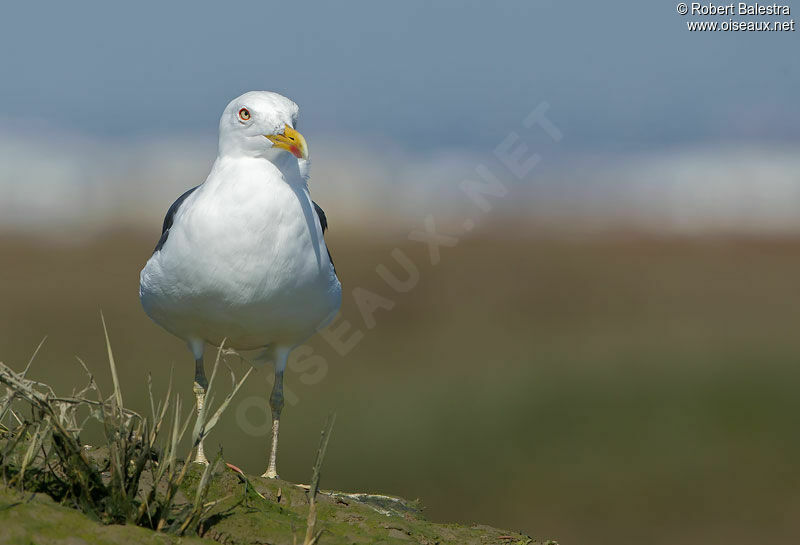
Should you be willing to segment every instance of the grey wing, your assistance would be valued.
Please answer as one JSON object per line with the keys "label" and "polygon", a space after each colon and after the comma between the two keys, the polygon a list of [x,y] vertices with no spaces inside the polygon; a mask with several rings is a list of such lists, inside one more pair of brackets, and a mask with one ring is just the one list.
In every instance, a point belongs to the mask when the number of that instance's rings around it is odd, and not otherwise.
{"label": "grey wing", "polygon": [[[327,217],[324,211],[316,202],[312,201],[313,205],[319,221],[324,236],[324,234],[328,227]],[[334,269],[334,272],[336,272],[335,264],[334,263],[329,249],[327,249],[327,243],[326,248],[328,252],[329,259]]]}
{"label": "grey wing", "polygon": [[182,194],[169,208],[164,219],[163,223],[161,236],[155,248],[153,253],[160,251],[167,240],[169,235],[169,231],[173,223],[174,217],[181,205],[190,194],[196,190],[199,186],[195,186]]}

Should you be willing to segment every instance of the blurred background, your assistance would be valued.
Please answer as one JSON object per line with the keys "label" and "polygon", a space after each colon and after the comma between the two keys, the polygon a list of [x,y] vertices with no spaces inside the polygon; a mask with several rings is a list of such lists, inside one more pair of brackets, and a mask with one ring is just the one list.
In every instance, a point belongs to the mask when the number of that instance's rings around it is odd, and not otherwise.
{"label": "blurred background", "polygon": [[[0,21],[0,361],[21,369],[44,336],[48,338],[30,374],[66,392],[84,380],[74,356],[85,359],[106,387],[110,385],[99,313],[104,310],[129,406],[145,411],[145,375],[152,372],[158,392],[164,393],[172,364],[182,399],[191,400],[192,361],[183,344],[147,320],[138,303],[138,275],[159,236],[163,214],[180,192],[203,181],[215,156],[218,117],[229,100],[250,89],[273,89],[296,100],[313,161],[311,192],[329,217],[328,241],[344,288],[343,313],[328,331],[297,351],[290,366],[280,459],[281,477],[307,483],[320,430],[328,412],[339,414],[323,477],[323,487],[419,497],[433,520],[487,523],[570,544],[684,544],[795,543],[800,539],[800,335],[800,110],[796,33],[690,32],[672,3],[507,0],[501,3],[409,0],[401,3],[351,2],[11,3]],[[223,446],[226,459],[253,473],[263,472],[267,448],[269,368],[252,377],[208,443]],[[423,241],[426,230],[449,236],[433,255]],[[361,307],[365,294],[382,299],[374,312]],[[242,374],[248,364],[227,357],[233,371]]]}

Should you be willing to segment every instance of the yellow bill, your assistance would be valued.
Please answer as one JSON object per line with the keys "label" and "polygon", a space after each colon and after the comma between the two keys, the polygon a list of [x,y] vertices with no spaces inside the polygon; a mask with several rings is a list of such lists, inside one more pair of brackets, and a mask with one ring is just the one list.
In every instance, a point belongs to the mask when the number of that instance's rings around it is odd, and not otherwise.
{"label": "yellow bill", "polygon": [[264,136],[271,141],[276,148],[283,149],[292,153],[296,158],[308,159],[308,148],[304,137],[297,131],[288,125],[285,125],[284,134],[266,135]]}

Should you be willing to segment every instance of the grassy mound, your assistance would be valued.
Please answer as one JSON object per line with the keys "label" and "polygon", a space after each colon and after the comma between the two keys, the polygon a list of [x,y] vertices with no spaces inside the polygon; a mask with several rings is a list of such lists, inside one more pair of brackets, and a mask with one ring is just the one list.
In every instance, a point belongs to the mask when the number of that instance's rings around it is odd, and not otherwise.
{"label": "grassy mound", "polygon": [[[283,481],[245,475],[230,466],[219,463],[209,478],[206,505],[213,505],[204,515],[193,535],[161,532],[132,525],[104,524],[79,510],[61,505],[46,493],[22,491],[17,487],[0,486],[0,543],[29,544],[85,543],[94,545],[139,543],[144,544],[170,544],[221,543],[229,545],[293,545],[304,542],[310,511],[309,487]],[[368,544],[395,544],[454,545],[487,544],[531,545],[543,543],[521,534],[484,526],[467,526],[435,523],[425,520],[418,505],[396,497],[358,493],[319,491],[316,495],[316,543],[323,545]],[[174,500],[178,511],[189,508],[203,480],[204,467],[190,463]],[[107,451],[91,449],[89,458],[102,467],[107,463]]]}
{"label": "grassy mound", "polygon": [[170,545],[174,544],[191,545],[214,542],[198,537],[183,537],[157,532],[132,525],[103,525],[91,519],[77,510],[60,505],[45,493],[25,493],[0,485],[0,543],[11,545],[74,545],[82,544],[101,545],[124,545],[131,544],[154,545]]}
{"label": "grassy mound", "polygon": [[[221,452],[210,465],[183,463],[216,423],[247,376],[238,381],[232,375],[233,389],[214,412],[196,414],[191,434],[191,448],[180,458],[177,452],[195,412],[182,409],[180,398],[170,399],[171,386],[164,400],[156,402],[151,395],[151,416],[145,417],[124,407],[110,343],[107,347],[115,391],[104,398],[90,373],[87,386],[69,396],[58,395],[50,386],[32,380],[0,363],[0,382],[6,386],[7,394],[0,403],[0,543],[40,544],[192,543],[213,542],[234,545],[277,545],[394,544],[417,543],[427,545],[507,544],[528,545],[534,542],[529,537],[484,526],[464,526],[426,522],[416,504],[391,496],[323,491],[319,489],[321,469],[333,423],[332,417],[323,431],[311,481],[308,486],[250,476],[222,460]],[[86,446],[80,436],[89,422],[99,423],[106,443],[98,447]],[[221,353],[220,348],[207,391],[213,390]]]}

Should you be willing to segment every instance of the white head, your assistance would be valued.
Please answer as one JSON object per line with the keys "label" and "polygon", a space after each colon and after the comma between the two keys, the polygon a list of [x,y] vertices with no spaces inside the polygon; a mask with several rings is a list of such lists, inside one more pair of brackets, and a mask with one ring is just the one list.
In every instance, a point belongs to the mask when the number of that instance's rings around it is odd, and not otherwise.
{"label": "white head", "polygon": [[219,156],[262,157],[279,164],[294,155],[299,160],[304,161],[308,159],[308,150],[305,140],[301,134],[295,130],[300,109],[293,101],[277,93],[266,91],[250,91],[232,100],[225,109],[221,117],[219,127]]}

